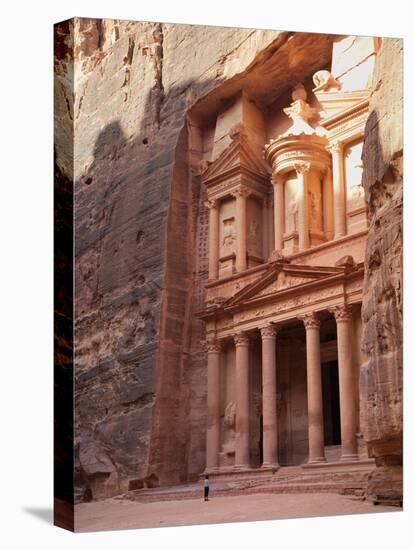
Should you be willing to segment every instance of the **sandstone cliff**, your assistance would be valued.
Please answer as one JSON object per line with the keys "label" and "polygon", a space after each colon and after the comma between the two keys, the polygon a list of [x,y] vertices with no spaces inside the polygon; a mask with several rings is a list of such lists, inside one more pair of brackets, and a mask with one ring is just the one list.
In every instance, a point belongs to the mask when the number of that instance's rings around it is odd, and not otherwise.
{"label": "sandstone cliff", "polygon": [[[188,409],[190,405],[188,348],[191,328],[189,313],[193,305],[191,276],[193,271],[195,228],[194,224],[199,202],[199,183],[190,176],[188,157],[188,137],[186,112],[198,100],[252,65],[257,55],[269,47],[273,52],[287,39],[287,33],[105,20],[75,19],[57,26],[55,55],[56,141],[56,158],[59,169],[70,178],[74,153],[75,247],[76,266],[75,281],[75,418],[76,482],[79,498],[99,498],[144,485],[186,481],[189,446]],[[194,421],[201,441],[204,437],[202,418]],[[70,140],[72,128],[75,136],[74,152]],[[205,400],[203,392],[194,399]]]}
{"label": "sandstone cliff", "polygon": [[[203,307],[206,268],[207,216],[199,172],[202,149],[201,129],[228,99],[241,90],[252,91],[264,110],[298,81],[307,79],[331,60],[332,36],[282,32],[77,18],[56,27],[55,71],[56,123],[56,161],[59,173],[74,183],[76,272],[75,277],[75,481],[80,499],[105,497],[133,488],[179,483],[196,478],[205,465],[206,368],[202,345],[204,326],[194,315]],[[361,370],[362,432],[378,464],[387,463],[385,474],[400,476],[392,465],[401,458],[401,122],[400,41],[384,40],[379,54],[364,153],[364,181],[372,225],[367,255],[366,296],[363,306],[365,363]],[[74,150],[69,136],[74,132]]]}
{"label": "sandstone cliff", "polygon": [[403,42],[396,39],[383,39],[379,50],[375,67],[375,84],[370,105],[370,114],[366,126],[363,159],[364,166],[363,181],[369,210],[370,226],[366,254],[366,265],[362,313],[363,325],[363,348],[367,361],[361,366],[360,378],[361,428],[370,452],[379,468],[371,478],[368,493],[373,496],[385,490],[396,490],[401,492],[402,434],[403,411],[402,406],[402,194],[403,166],[402,103],[403,97],[402,62]]}

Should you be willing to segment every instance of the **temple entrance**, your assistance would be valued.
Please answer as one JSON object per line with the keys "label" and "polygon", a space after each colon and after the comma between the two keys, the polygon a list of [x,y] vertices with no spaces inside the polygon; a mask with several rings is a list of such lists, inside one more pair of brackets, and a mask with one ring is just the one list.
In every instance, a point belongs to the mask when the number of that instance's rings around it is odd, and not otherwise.
{"label": "temple entrance", "polygon": [[325,446],[340,445],[341,441],[340,409],[339,390],[338,362],[336,361],[322,362],[322,383],[323,405],[324,427],[324,442]]}

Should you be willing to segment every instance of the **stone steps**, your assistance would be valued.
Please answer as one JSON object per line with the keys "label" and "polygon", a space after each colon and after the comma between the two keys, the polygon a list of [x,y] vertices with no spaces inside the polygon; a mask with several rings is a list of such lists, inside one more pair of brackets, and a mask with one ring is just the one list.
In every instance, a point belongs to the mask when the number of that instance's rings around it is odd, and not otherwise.
{"label": "stone steps", "polygon": [[[216,482],[211,485],[210,493],[211,497],[232,496],[238,496],[261,493],[265,494],[272,493],[276,494],[289,493],[335,493],[359,498],[363,498],[367,480],[366,474],[356,473],[352,476],[348,474],[304,474],[294,476],[290,475],[275,476],[269,479],[235,480],[231,482]],[[118,498],[142,502],[166,501],[198,499],[203,497],[203,488],[201,484],[157,489],[147,489],[132,491]]]}

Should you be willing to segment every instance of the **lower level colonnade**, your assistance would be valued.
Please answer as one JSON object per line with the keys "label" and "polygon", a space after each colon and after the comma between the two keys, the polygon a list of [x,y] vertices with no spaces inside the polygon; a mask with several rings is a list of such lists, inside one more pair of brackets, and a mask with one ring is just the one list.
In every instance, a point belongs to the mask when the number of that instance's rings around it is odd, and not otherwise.
{"label": "lower level colonnade", "polygon": [[[345,306],[336,306],[329,311],[335,316],[337,328],[337,348],[339,383],[341,442],[341,462],[358,460],[357,431],[357,393],[354,366],[351,353],[352,341],[352,319],[350,307]],[[320,319],[317,313],[311,312],[297,317],[304,323],[306,339],[307,400],[308,414],[308,465],[325,463],[322,377],[320,353]],[[276,342],[282,325],[270,323],[264,326],[257,327],[261,335],[262,357],[262,467],[274,470],[279,469],[278,446],[277,387]],[[235,458],[234,471],[250,468],[249,399],[249,351],[250,337],[247,332],[240,331],[233,335],[235,350],[235,397],[236,403],[235,426]],[[207,373],[208,379],[207,392],[207,433],[206,472],[212,473],[219,471],[220,434],[220,367],[222,347],[220,340],[214,339],[207,343],[208,362]]]}

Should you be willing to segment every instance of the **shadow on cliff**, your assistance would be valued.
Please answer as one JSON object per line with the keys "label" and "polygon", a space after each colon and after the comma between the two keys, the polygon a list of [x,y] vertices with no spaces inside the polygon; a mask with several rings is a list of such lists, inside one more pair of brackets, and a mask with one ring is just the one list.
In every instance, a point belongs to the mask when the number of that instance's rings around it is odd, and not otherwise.
{"label": "shadow on cliff", "polygon": [[[209,125],[208,110],[214,114],[242,85],[242,79],[237,76],[230,81],[219,76],[202,82],[189,80],[173,87],[165,95],[161,78],[147,95],[141,125],[131,139],[126,136],[120,119],[108,123],[99,134],[94,145],[93,161],[76,182],[76,328],[78,342],[91,342],[90,350],[77,358],[76,381],[76,484],[94,496],[115,494],[133,488],[186,482],[189,444],[190,362],[191,327],[187,321],[179,322],[191,310],[195,244],[193,227],[202,199],[200,176],[196,166],[188,157],[189,144],[196,159],[195,145],[190,140],[188,112],[201,124]],[[276,48],[269,48],[265,58],[260,53],[259,76],[271,90],[271,70],[266,75],[265,62],[270,63]],[[82,461],[82,441],[87,441],[88,448]],[[306,62],[300,72],[312,71]],[[159,334],[162,308],[164,326]],[[198,425],[196,429],[205,432],[205,426]],[[129,480],[129,485],[122,485],[122,480]]]}
{"label": "shadow on cliff", "polygon": [[[365,128],[365,138],[362,155],[363,165],[363,182],[370,224],[365,256],[365,273],[362,312],[363,331],[362,344],[366,359],[360,369],[359,383],[361,410],[361,429],[369,451],[369,456],[373,456],[379,469],[370,474],[366,494],[369,499],[389,491],[402,497],[403,430],[402,409],[403,396],[402,379],[402,206],[403,150],[390,151],[391,142],[382,144],[382,136],[388,136],[381,127],[384,123],[374,108],[368,118]],[[380,383],[385,378],[386,384]]]}
{"label": "shadow on cliff", "polygon": [[[79,340],[95,341],[94,348],[84,359],[80,357],[76,374],[76,486],[86,488],[86,498],[115,494],[133,488],[186,482],[189,391],[187,382],[189,326],[185,323],[166,321],[163,334],[159,333],[162,303],[174,303],[184,317],[191,304],[190,280],[193,272],[194,236],[190,230],[192,217],[197,215],[201,182],[188,164],[187,91],[197,96],[208,83],[187,82],[171,90],[161,103],[169,106],[170,113],[165,113],[154,99],[154,93],[148,93],[141,127],[132,139],[127,139],[119,120],[112,121],[99,133],[94,146],[93,162],[76,183],[76,323]],[[97,342],[96,333],[104,329],[105,339]],[[177,215],[181,224],[170,222]],[[122,485],[122,480],[129,480],[128,486]],[[218,87],[222,81],[218,80],[212,83]],[[99,456],[100,470],[94,456]]]}

